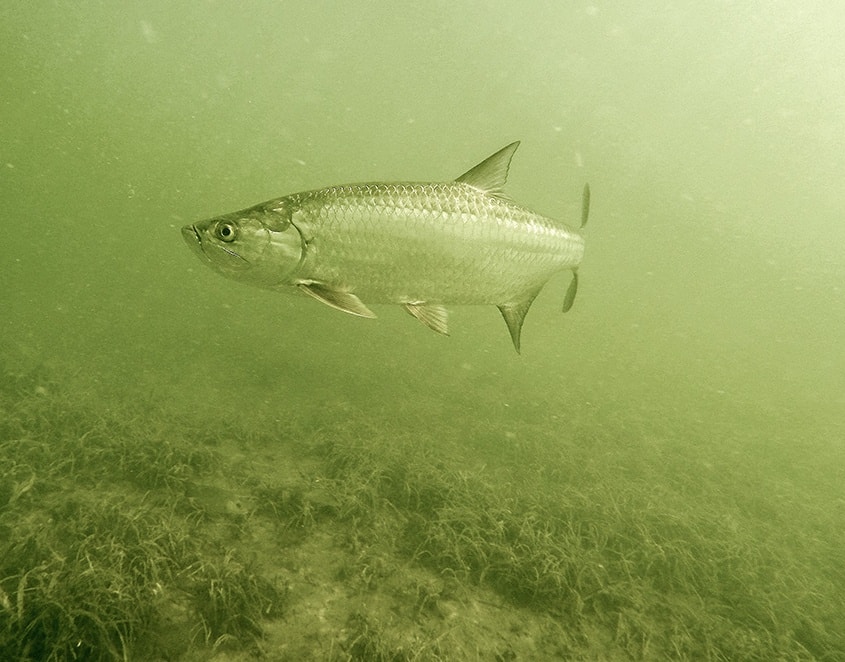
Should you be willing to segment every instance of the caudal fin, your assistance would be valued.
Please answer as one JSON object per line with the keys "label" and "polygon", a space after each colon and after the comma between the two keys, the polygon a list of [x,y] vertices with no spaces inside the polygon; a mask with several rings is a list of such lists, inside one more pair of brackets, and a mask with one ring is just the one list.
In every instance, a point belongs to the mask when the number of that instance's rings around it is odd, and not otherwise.
{"label": "caudal fin", "polygon": [[565,296],[562,309],[564,313],[570,310],[574,302],[577,293],[578,285],[578,275],[577,270],[573,269],[573,275]]}
{"label": "caudal fin", "polygon": [[[577,293],[578,285],[578,275],[577,268],[572,270],[573,276],[565,296],[562,309],[564,313],[570,310],[574,302]],[[584,228],[588,220],[590,207],[590,189],[589,184],[585,184],[582,196],[582,206],[581,223],[580,228]]]}
{"label": "caudal fin", "polygon": [[581,228],[585,227],[588,219],[590,206],[590,189],[589,184],[585,184],[583,191],[582,198],[582,203]]}

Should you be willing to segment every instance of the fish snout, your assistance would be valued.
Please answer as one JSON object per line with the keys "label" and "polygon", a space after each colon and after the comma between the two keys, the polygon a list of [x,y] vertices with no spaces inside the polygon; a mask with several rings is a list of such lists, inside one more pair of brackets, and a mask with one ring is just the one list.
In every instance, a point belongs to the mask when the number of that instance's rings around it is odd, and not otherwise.
{"label": "fish snout", "polygon": [[193,253],[203,260],[208,260],[204,250],[201,234],[195,225],[186,225],[181,228],[181,233],[184,240]]}
{"label": "fish snout", "polygon": [[181,228],[181,232],[184,240],[190,245],[197,244],[201,244],[201,239],[199,233],[194,225],[186,225]]}

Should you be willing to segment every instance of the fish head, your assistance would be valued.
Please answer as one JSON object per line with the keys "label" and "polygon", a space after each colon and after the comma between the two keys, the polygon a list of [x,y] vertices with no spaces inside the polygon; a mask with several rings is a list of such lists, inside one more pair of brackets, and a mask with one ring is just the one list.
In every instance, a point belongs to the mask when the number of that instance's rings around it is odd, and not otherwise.
{"label": "fish head", "polygon": [[216,271],[229,278],[267,288],[291,284],[293,275],[301,264],[304,251],[304,241],[296,227],[291,222],[291,215],[283,204],[266,203],[252,208],[216,217],[183,227],[182,234],[187,244],[202,261]]}

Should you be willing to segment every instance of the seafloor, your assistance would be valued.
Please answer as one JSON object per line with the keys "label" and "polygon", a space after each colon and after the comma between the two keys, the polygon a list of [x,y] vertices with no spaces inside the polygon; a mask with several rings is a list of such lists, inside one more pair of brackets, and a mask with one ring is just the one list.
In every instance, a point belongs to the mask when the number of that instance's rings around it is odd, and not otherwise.
{"label": "seafloor", "polygon": [[773,451],[765,440],[732,439],[729,424],[695,425],[685,435],[669,434],[633,410],[597,423],[573,408],[564,423],[525,409],[518,433],[504,433],[495,416],[463,421],[452,411],[410,424],[411,415],[380,416],[377,424],[353,405],[323,403],[312,410],[275,408],[273,416],[241,415],[235,399],[185,407],[141,388],[107,397],[87,390],[71,375],[37,367],[0,372],[0,660],[499,660],[845,660],[844,501],[830,497],[839,489],[818,470],[837,460],[825,444]]}

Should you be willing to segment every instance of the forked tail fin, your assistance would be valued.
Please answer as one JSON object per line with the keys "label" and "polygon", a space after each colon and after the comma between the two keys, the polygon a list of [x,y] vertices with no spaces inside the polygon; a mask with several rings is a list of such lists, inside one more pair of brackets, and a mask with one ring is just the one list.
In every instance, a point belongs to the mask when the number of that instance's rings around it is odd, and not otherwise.
{"label": "forked tail fin", "polygon": [[569,286],[567,289],[564,300],[562,310],[564,313],[570,310],[574,302],[578,287],[578,274],[577,269],[572,269],[573,275]]}
{"label": "forked tail fin", "polygon": [[582,198],[582,208],[581,223],[580,227],[584,228],[587,222],[589,214],[590,204],[590,188],[588,182],[583,189]]}
{"label": "forked tail fin", "polygon": [[[521,329],[526,315],[533,301],[543,286],[525,292],[517,301],[506,304],[497,305],[508,327],[516,353],[520,353],[520,343]],[[563,312],[567,312],[573,306],[578,287],[578,276],[577,267],[572,269],[573,276],[565,296],[563,304]],[[581,228],[585,226],[588,220],[590,204],[590,191],[589,184],[585,184],[582,196],[582,203]],[[515,147],[509,146],[506,150]]]}
{"label": "forked tail fin", "polygon": [[[562,309],[566,313],[572,306],[574,302],[578,287],[578,273],[577,267],[572,270],[573,276],[565,296]],[[590,202],[590,189],[589,184],[585,184],[582,196],[582,206],[581,223],[580,228],[584,228],[587,222],[589,216]]]}

